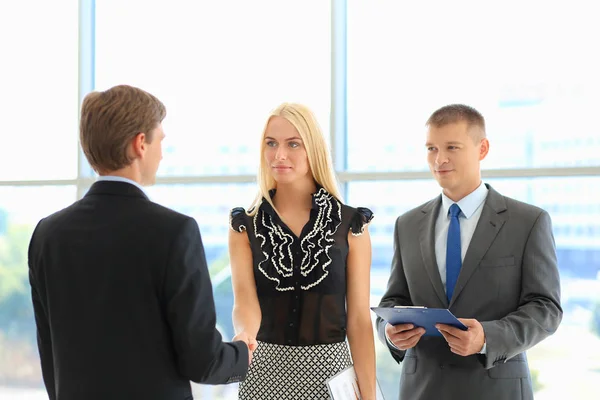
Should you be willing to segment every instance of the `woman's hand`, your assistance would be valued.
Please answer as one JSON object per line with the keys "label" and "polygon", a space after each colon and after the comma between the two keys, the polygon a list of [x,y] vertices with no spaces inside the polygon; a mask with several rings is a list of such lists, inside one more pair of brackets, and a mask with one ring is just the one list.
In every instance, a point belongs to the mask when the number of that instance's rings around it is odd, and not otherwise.
{"label": "woman's hand", "polygon": [[256,349],[258,346],[258,344],[255,338],[251,336],[247,333],[247,332],[243,331],[234,336],[233,341],[243,341],[248,346],[249,352],[249,364],[251,363],[252,359],[253,353]]}

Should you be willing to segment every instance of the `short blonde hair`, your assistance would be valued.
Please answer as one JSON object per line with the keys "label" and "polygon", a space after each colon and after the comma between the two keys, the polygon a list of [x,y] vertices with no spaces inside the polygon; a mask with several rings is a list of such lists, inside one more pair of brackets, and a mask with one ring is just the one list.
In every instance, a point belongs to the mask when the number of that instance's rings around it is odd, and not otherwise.
{"label": "short blonde hair", "polygon": [[283,103],[272,112],[266,122],[261,137],[261,152],[257,180],[259,191],[249,210],[249,215],[256,214],[263,198],[275,209],[269,190],[276,188],[276,182],[272,175],[264,154],[266,130],[271,119],[276,116],[284,118],[296,128],[302,140],[307,153],[308,162],[315,182],[341,202],[341,198],[336,179],[330,152],[322,131],[312,111],[306,106],[295,103]]}
{"label": "short blonde hair", "polygon": [[482,114],[474,108],[470,106],[462,104],[451,104],[440,108],[433,113],[426,122],[426,126],[439,128],[453,123],[466,122],[469,129],[469,132],[475,142],[477,142],[486,137],[486,133],[485,120]]}

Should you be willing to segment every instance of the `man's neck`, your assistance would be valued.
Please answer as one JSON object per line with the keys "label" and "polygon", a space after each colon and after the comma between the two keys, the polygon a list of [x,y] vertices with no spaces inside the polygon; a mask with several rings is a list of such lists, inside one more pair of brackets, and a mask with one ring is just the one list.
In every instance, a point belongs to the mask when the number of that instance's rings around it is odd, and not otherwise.
{"label": "man's neck", "polygon": [[455,191],[451,191],[444,189],[443,191],[444,195],[450,199],[455,202],[458,202],[472,193],[482,184],[481,180],[477,185],[472,186],[468,189],[464,189]]}
{"label": "man's neck", "polygon": [[138,171],[130,167],[126,167],[119,170],[104,172],[98,174],[101,176],[115,176],[125,178],[135,182],[140,185],[143,186],[141,175]]}

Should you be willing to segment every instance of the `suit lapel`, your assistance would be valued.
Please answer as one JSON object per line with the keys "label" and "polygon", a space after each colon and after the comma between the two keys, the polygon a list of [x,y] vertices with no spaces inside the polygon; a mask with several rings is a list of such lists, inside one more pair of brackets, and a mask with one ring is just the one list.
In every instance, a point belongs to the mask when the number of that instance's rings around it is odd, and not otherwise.
{"label": "suit lapel", "polygon": [[436,260],[435,251],[435,226],[437,217],[441,203],[441,196],[424,205],[422,211],[422,219],[420,225],[420,243],[422,256],[424,265],[430,280],[439,299],[445,307],[449,306],[447,300]]}
{"label": "suit lapel", "polygon": [[472,275],[479,265],[481,260],[488,250],[508,217],[506,213],[506,203],[504,199],[501,195],[488,185],[486,185],[489,190],[487,197],[484,203],[481,215],[466,253],[450,305],[452,306]]}

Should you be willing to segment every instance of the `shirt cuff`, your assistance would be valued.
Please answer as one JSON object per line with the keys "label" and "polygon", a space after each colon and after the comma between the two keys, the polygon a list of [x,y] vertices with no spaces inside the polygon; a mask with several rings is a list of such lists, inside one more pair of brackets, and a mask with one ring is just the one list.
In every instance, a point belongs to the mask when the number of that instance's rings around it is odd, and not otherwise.
{"label": "shirt cuff", "polygon": [[[387,334],[384,327],[384,333],[386,340],[388,344],[389,345],[394,348],[400,351],[401,351],[390,339]],[[485,344],[484,347],[485,349]]]}
{"label": "shirt cuff", "polygon": [[484,354],[485,356],[486,352],[486,343],[485,340],[481,350],[477,353],[480,354]]}

